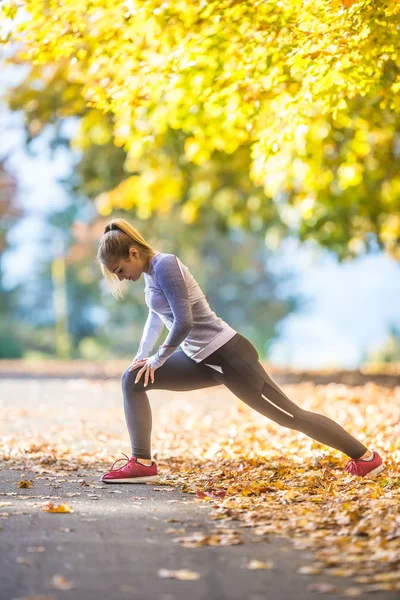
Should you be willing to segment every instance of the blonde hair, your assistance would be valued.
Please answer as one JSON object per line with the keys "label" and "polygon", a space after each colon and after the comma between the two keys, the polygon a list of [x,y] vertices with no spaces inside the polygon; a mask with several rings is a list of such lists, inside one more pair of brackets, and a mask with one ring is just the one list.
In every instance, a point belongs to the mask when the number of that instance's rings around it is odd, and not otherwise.
{"label": "blonde hair", "polygon": [[128,221],[122,218],[114,218],[106,223],[102,238],[100,240],[97,255],[97,259],[100,264],[101,271],[109,284],[113,295],[116,299],[124,297],[121,291],[119,278],[116,274],[109,270],[107,266],[112,262],[129,258],[129,250],[134,244],[138,249],[139,253],[147,271],[150,260],[154,255],[156,251],[140,234]]}

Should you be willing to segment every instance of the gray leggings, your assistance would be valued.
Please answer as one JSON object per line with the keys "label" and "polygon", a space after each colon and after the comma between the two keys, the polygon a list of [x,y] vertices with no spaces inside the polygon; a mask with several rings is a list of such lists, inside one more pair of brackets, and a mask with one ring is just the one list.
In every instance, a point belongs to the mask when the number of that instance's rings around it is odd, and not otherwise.
{"label": "gray leggings", "polygon": [[162,366],[155,370],[154,383],[150,379],[144,389],[144,372],[139,382],[135,384],[135,378],[141,366],[131,371],[127,369],[122,376],[125,415],[131,441],[133,455],[139,458],[151,459],[151,440],[152,416],[147,391],[154,389],[177,391],[187,391],[216,386],[223,384],[239,398],[260,413],[284,427],[300,431],[321,443],[339,450],[351,458],[359,458],[367,451],[366,447],[330,418],[319,414],[304,410],[291,401],[273,380],[269,376],[260,363],[257,351],[251,342],[239,332],[225,344],[198,364],[190,358],[179,348],[168,358]]}

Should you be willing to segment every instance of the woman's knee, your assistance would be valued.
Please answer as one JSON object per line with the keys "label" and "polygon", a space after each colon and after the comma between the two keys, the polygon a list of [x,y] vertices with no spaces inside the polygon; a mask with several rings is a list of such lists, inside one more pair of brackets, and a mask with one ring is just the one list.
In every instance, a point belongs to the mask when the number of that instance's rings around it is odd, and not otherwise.
{"label": "woman's knee", "polygon": [[143,389],[143,375],[139,382],[135,383],[136,376],[142,367],[138,367],[130,371],[129,368],[124,371],[121,381],[123,390],[126,391],[132,391],[132,389]]}

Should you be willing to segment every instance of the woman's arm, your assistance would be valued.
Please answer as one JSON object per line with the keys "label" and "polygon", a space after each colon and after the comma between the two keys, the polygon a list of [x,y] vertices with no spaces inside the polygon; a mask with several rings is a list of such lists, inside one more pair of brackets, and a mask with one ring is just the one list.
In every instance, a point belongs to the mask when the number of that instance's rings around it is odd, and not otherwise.
{"label": "woman's arm", "polygon": [[166,297],[174,316],[174,321],[170,331],[165,341],[159,348],[156,354],[149,359],[153,367],[157,368],[161,366],[187,336],[193,325],[193,317],[186,285],[175,255],[168,255],[161,258],[155,265],[155,273],[157,281]]}
{"label": "woman's arm", "polygon": [[152,350],[162,331],[164,327],[164,323],[156,313],[150,309],[149,310],[148,316],[143,330],[142,337],[140,342],[139,349],[133,360],[139,360],[143,358],[147,358]]}

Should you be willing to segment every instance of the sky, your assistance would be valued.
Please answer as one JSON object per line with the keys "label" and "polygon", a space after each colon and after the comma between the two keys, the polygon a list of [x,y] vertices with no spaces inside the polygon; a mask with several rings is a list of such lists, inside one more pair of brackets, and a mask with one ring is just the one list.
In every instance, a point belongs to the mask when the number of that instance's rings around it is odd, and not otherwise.
{"label": "sky", "polygon": [[273,347],[271,361],[278,364],[312,368],[333,367],[354,368],[359,367],[363,351],[370,350],[385,343],[390,325],[400,326],[400,265],[383,253],[367,255],[341,265],[333,254],[325,250],[320,256],[314,256],[310,248],[302,248],[298,242],[294,242],[286,247],[283,260],[289,260],[298,253],[300,258],[296,263],[296,271],[299,276],[298,290],[311,300],[303,311],[287,317],[280,325],[281,338]]}
{"label": "sky", "polygon": [[[382,253],[365,256],[341,265],[333,254],[325,250],[317,250],[314,244],[300,244],[296,239],[289,239],[282,244],[270,265],[275,272],[290,269],[297,274],[296,290],[307,297],[307,306],[299,312],[284,319],[279,326],[280,338],[270,346],[269,361],[273,364],[295,368],[358,368],[364,350],[371,350],[385,342],[390,325],[400,326],[400,264]],[[17,245],[15,251],[6,253],[3,260],[4,286],[11,287],[26,277],[34,262],[43,250],[39,244],[41,226],[47,213],[63,206],[67,200],[66,194],[57,182],[57,177],[65,176],[70,171],[71,157],[67,151],[59,151],[51,160],[47,155],[44,141],[40,156],[28,157],[23,148],[22,116],[8,113],[4,105],[0,103],[0,159],[10,155],[7,165],[18,181],[18,201],[27,214],[13,229],[8,238]],[[5,77],[10,85],[10,74],[0,73],[0,88],[5,84]]]}

